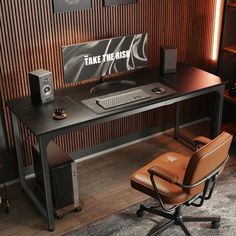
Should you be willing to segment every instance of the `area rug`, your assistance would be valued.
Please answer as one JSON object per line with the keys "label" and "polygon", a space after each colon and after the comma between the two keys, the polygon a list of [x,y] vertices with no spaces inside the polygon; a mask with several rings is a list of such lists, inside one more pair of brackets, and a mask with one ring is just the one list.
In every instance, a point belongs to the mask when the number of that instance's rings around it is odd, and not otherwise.
{"label": "area rug", "polygon": [[[212,198],[204,203],[203,207],[197,208],[192,206],[183,208],[184,215],[221,215],[221,225],[219,229],[210,229],[210,223],[185,223],[190,232],[195,236],[211,236],[215,235],[226,236],[236,236],[236,164],[227,166],[221,175],[214,190]],[[65,234],[67,236],[146,236],[154,227],[158,227],[164,224],[166,220],[158,216],[154,216],[153,214],[147,213],[141,218],[138,218],[135,213],[139,207],[139,203],[130,207],[115,214],[97,221],[81,228]],[[180,236],[184,235],[179,226],[174,226],[160,234],[166,236]],[[152,205],[154,202],[151,198],[141,203],[148,205]]]}

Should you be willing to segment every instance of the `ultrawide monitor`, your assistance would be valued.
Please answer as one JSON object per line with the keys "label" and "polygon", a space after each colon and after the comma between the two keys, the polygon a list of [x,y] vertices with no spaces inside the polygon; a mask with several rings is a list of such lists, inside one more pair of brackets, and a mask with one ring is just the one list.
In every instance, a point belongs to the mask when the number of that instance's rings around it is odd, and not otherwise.
{"label": "ultrawide monitor", "polygon": [[64,81],[67,83],[71,83],[92,78],[103,77],[112,74],[120,72],[128,71],[137,69],[147,67],[148,63],[147,56],[147,33],[142,33],[144,34],[139,34],[107,39],[100,40],[83,43],[72,45],[62,46],[62,52],[64,75]]}

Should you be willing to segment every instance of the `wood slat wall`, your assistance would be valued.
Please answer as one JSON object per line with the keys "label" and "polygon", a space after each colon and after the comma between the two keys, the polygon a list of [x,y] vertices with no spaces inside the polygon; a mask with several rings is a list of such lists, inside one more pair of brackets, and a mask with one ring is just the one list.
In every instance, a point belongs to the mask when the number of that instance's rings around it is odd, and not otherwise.
{"label": "wood slat wall", "polygon": [[[143,32],[148,32],[149,66],[154,67],[159,66],[159,49],[161,45],[175,45],[178,49],[178,60],[196,65],[208,70],[215,69],[215,64],[210,59],[212,40],[215,3],[216,0],[196,0],[192,1],[186,0],[138,0],[137,4],[108,7],[103,7],[103,0],[92,0],[92,9],[63,13],[53,14],[52,0],[0,0],[0,7],[0,66],[1,70],[0,90],[2,99],[4,103],[4,113],[6,120],[9,142],[12,150],[14,150],[14,144],[8,109],[5,105],[5,101],[29,95],[28,72],[36,69],[43,68],[53,72],[55,90],[68,86],[79,86],[78,84],[64,85],[63,78],[60,47],[64,45]],[[55,139],[66,151],[72,152],[78,149],[85,148],[131,133],[140,132],[145,129],[159,125],[164,127],[165,123],[173,121],[173,106],[160,109],[117,120],[101,125],[97,125]],[[25,142],[25,165],[31,165],[30,146],[31,142],[35,142],[33,135],[22,125],[22,135]],[[203,109],[201,104],[196,103],[195,110],[200,113]],[[192,111],[188,112],[188,107],[192,107],[191,103],[185,107],[185,115],[190,116]]]}

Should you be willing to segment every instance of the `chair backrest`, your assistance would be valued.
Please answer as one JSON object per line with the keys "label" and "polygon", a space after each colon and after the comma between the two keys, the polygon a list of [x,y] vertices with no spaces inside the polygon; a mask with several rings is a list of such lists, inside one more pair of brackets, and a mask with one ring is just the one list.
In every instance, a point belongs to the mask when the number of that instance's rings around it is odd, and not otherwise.
{"label": "chair backrest", "polygon": [[[222,132],[222,133],[210,142],[195,152],[192,156],[188,164],[185,175],[184,180],[184,185],[191,185],[203,179],[215,170],[221,166],[223,162],[227,159],[229,150],[232,140],[232,135],[226,132]],[[189,189],[185,189],[185,192],[191,195],[199,194],[204,190],[205,182],[197,187]]]}

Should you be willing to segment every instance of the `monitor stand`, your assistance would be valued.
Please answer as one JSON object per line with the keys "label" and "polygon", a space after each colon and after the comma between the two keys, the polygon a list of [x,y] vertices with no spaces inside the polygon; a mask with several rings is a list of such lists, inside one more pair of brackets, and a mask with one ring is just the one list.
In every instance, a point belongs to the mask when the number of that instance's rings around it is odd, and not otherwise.
{"label": "monitor stand", "polygon": [[90,89],[90,93],[105,92],[112,92],[127,89],[136,85],[136,82],[131,80],[127,80],[111,81],[104,81],[104,78],[102,77],[100,77],[100,83],[97,85],[96,85]]}

